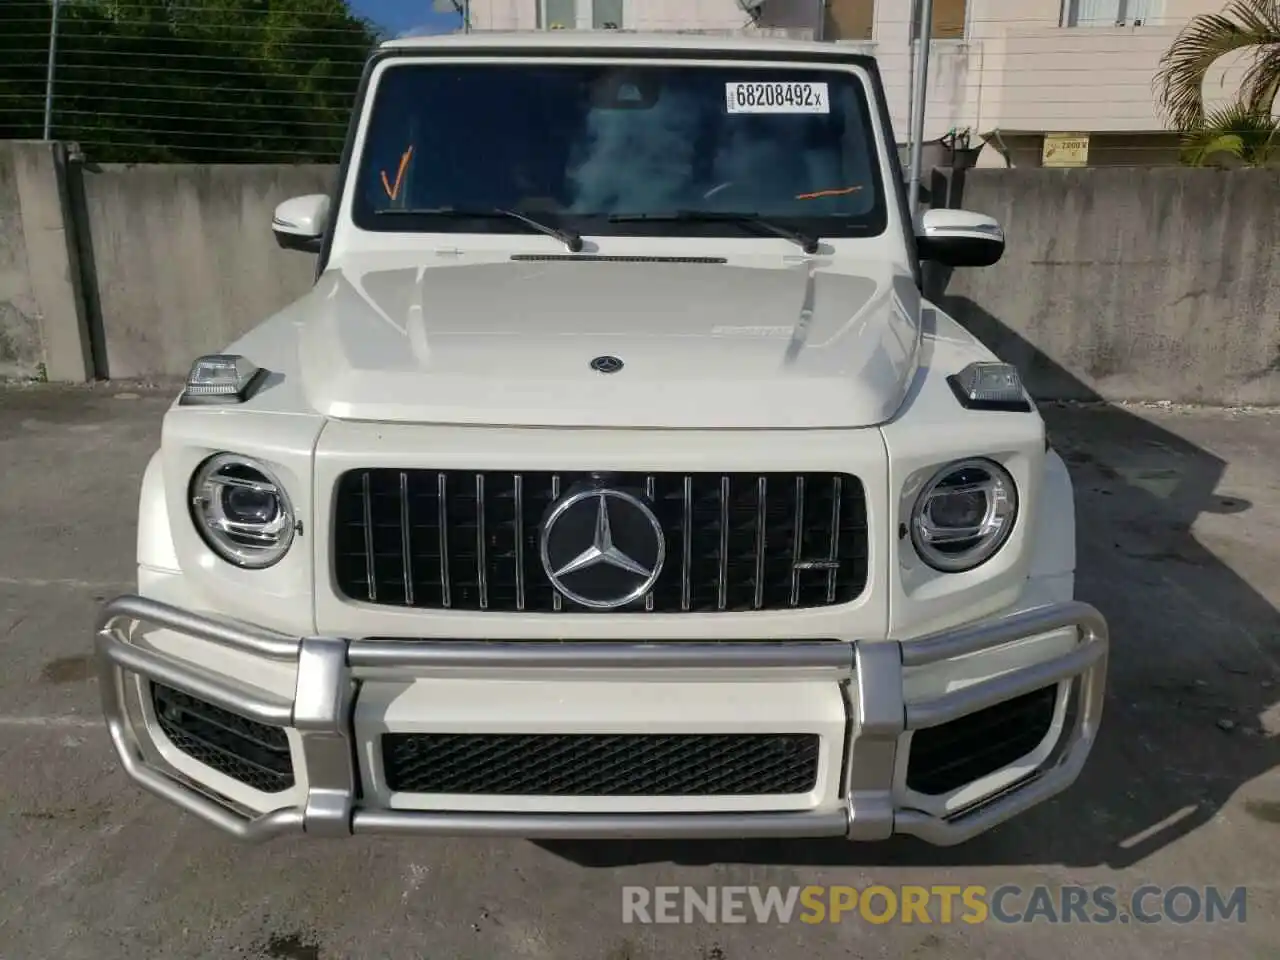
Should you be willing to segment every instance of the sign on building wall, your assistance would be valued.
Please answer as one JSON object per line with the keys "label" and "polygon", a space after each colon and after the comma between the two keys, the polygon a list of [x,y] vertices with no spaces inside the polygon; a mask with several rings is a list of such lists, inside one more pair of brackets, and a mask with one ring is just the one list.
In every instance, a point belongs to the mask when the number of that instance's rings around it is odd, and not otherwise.
{"label": "sign on building wall", "polygon": [[1042,167],[1082,167],[1088,165],[1089,135],[1077,133],[1049,133],[1044,136],[1042,155]]}

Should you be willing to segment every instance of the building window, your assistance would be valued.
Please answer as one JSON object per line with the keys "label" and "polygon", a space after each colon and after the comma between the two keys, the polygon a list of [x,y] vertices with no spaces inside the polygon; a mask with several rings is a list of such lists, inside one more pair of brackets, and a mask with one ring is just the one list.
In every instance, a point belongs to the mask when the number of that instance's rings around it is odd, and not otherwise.
{"label": "building window", "polygon": [[538,29],[575,29],[577,25],[577,0],[536,0],[538,17],[537,24]]}
{"label": "building window", "polygon": [[[967,33],[968,0],[933,0],[931,39],[964,39]],[[917,0],[912,19],[912,40],[919,39],[919,8]]]}
{"label": "building window", "polygon": [[1101,27],[1134,26],[1146,23],[1160,12],[1157,8],[1160,0],[1063,0],[1062,26],[1073,27]]}
{"label": "building window", "polygon": [[[578,25],[578,0],[535,0],[537,15],[537,29],[575,29]],[[625,0],[589,0],[591,7],[591,25],[593,29],[623,29]]]}
{"label": "building window", "polygon": [[592,23],[593,29],[623,29],[623,10],[624,0],[592,0]]}
{"label": "building window", "polygon": [[873,40],[875,0],[827,0],[823,38],[830,40]]}

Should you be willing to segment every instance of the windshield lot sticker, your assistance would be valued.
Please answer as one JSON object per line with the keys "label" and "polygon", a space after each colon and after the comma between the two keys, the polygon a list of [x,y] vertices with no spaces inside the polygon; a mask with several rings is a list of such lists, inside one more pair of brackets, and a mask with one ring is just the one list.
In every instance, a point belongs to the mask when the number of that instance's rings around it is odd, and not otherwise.
{"label": "windshield lot sticker", "polygon": [[826,114],[830,112],[828,83],[792,82],[731,82],[726,84],[726,103],[729,114],[793,113],[810,114]]}

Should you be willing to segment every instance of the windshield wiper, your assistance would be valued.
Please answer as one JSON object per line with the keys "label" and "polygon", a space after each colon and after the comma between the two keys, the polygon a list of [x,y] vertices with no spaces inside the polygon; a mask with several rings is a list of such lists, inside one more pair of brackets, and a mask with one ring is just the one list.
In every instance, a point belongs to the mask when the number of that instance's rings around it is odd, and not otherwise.
{"label": "windshield wiper", "polygon": [[641,222],[685,222],[694,223],[729,222],[753,225],[796,243],[808,254],[818,253],[819,238],[781,226],[755,213],[745,213],[687,210],[665,213],[612,214],[607,218],[610,223]]}
{"label": "windshield wiper", "polygon": [[567,228],[550,226],[517,211],[501,208],[482,208],[474,209],[450,207],[429,208],[388,208],[376,211],[380,215],[388,214],[405,215],[436,216],[464,219],[485,219],[504,218],[517,220],[544,234],[558,239],[565,244],[570,251],[576,253],[582,251],[583,243],[580,233]]}

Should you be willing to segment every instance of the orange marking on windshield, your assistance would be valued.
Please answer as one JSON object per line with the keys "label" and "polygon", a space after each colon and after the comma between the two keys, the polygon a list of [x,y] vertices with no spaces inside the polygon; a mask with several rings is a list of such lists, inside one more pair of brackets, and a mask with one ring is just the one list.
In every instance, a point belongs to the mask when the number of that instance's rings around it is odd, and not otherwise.
{"label": "orange marking on windshield", "polygon": [[399,165],[394,184],[390,183],[385,170],[381,171],[381,180],[388,197],[392,200],[396,199],[401,188],[404,176],[414,148],[411,144],[400,159]]}
{"label": "orange marking on windshield", "polygon": [[864,188],[860,185],[838,189],[830,189],[797,195],[794,199],[801,200],[817,199],[822,197],[846,195],[857,192]]}

